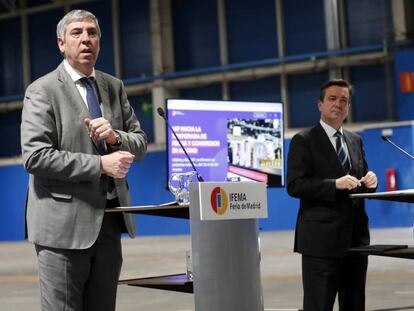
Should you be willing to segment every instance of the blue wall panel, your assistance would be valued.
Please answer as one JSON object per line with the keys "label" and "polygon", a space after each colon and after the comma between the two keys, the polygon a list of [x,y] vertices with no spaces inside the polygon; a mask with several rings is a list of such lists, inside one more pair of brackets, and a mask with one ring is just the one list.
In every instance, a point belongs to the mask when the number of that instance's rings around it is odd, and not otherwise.
{"label": "blue wall panel", "polygon": [[384,40],[391,39],[389,38],[392,34],[392,22],[390,1],[386,0],[366,0],[362,1],[358,0],[350,0],[345,1],[347,18],[348,44],[351,47],[376,44],[382,44]]}
{"label": "blue wall panel", "polygon": [[[396,112],[398,120],[413,120],[414,118],[414,50],[408,50],[406,51],[402,51],[395,54],[395,71],[394,75],[396,98],[397,99],[396,106]],[[401,74],[403,74],[406,76],[402,77]],[[401,81],[401,78],[404,80],[405,81]]]}
{"label": "blue wall panel", "polygon": [[30,52],[31,74],[31,79],[34,80],[55,69],[63,59],[61,55],[57,44],[56,27],[58,23],[64,14],[63,8],[60,8],[39,13],[29,14],[28,21]]}
{"label": "blue wall panel", "polygon": [[0,157],[9,157],[19,155],[21,154],[20,139],[20,132],[21,114],[21,110],[16,111],[4,113],[0,113],[0,132],[2,133],[2,137],[7,138],[2,140],[0,151]]}
{"label": "blue wall panel", "polygon": [[[131,192],[132,205],[141,205],[158,204],[173,201],[175,197],[167,190],[166,169],[166,151],[148,153],[143,161],[133,164],[128,175],[129,185]],[[1,202],[9,208],[0,210],[0,223],[4,220],[4,225],[0,227],[0,240],[21,240],[24,236],[24,202],[28,178],[21,165],[0,166],[0,176],[8,176],[0,178],[4,185],[0,184],[0,196],[5,199]],[[286,230],[294,228],[298,207],[298,201],[289,197],[284,188],[276,189],[268,189],[269,219],[261,220],[260,225],[261,230]],[[154,216],[136,215],[139,235],[166,235],[189,234],[190,230],[188,220]]]}
{"label": "blue wall panel", "polygon": [[321,85],[328,80],[328,72],[322,72],[318,73],[314,73],[302,75],[293,75],[288,77],[289,107],[290,109],[289,114],[290,120],[289,127],[309,127],[314,125],[320,120],[320,113],[317,104],[319,98]]}
{"label": "blue wall panel", "polygon": [[20,22],[20,18],[13,18],[0,21],[0,35],[1,39],[0,50],[0,96],[14,95],[23,93],[23,82],[22,59],[21,31]]}
{"label": "blue wall panel", "polygon": [[0,166],[0,195],[1,199],[0,214],[0,241],[7,241],[20,240],[24,239],[24,235],[25,229],[24,225],[25,209],[25,200],[28,180],[28,176],[25,172],[22,165],[14,165],[10,166]]}
{"label": "blue wall panel", "polygon": [[120,27],[122,59],[122,65],[123,79],[151,76],[152,74],[152,58],[150,22],[150,14],[149,1],[124,0],[119,2],[120,9]]}
{"label": "blue wall panel", "polygon": [[[2,199],[2,208],[0,208],[0,240],[18,240],[23,239],[24,231],[24,202],[28,177],[21,165],[0,166],[0,195]],[[173,197],[166,188],[166,151],[148,153],[142,162],[134,163],[128,175],[133,205],[157,204],[172,201]],[[397,179],[398,189],[414,188],[414,169],[413,162],[381,139],[381,129],[368,129],[361,133],[364,142],[367,159],[371,169],[377,174],[379,181],[378,191],[385,191],[385,169],[392,167],[397,170]],[[258,221],[262,231],[277,230],[294,230],[299,204],[299,200],[289,197],[285,188],[270,188],[268,192],[268,198],[269,218]],[[373,200],[367,200],[366,204],[371,228],[386,227],[407,227],[412,225],[414,217],[414,204]],[[156,235],[189,234],[189,224],[188,220],[150,216],[137,216],[139,235]],[[392,139],[413,154],[414,127],[410,126],[394,127]],[[285,140],[285,160],[289,147],[290,140]]]}
{"label": "blue wall panel", "polygon": [[141,127],[145,132],[147,134],[147,138],[150,143],[154,142],[154,135],[153,108],[152,97],[149,93],[148,95],[134,96],[129,96],[129,101],[134,110],[135,113],[141,125]]}
{"label": "blue wall panel", "polygon": [[[382,129],[366,129],[362,134],[364,141],[366,154],[370,168],[376,173],[379,181],[377,191],[386,191],[386,169],[391,168],[396,169],[397,189],[400,190],[414,188],[414,165],[412,160],[389,144],[381,139]],[[378,200],[366,200],[366,207],[370,220],[370,227],[407,227],[413,225],[414,215],[414,204],[398,202],[390,202]],[[413,145],[413,126],[403,126],[401,127],[395,127],[391,128],[395,134],[390,139],[412,154],[414,150]]]}
{"label": "blue wall panel", "polygon": [[[98,20],[102,35],[100,42],[100,52],[96,66],[96,68],[105,72],[113,75],[115,73],[114,66],[113,40],[112,21],[112,8],[110,0],[103,0],[99,1],[74,5],[70,9],[81,9],[88,10],[96,16]],[[60,18],[64,16],[62,15]]]}
{"label": "blue wall panel", "polygon": [[352,98],[352,107],[353,121],[355,122],[368,121],[379,121],[388,119],[387,100],[387,88],[385,72],[385,65],[375,65],[373,66],[364,66],[351,68],[351,82],[355,88],[355,92]]}
{"label": "blue wall panel", "polygon": [[259,2],[248,0],[226,0],[227,33],[229,56],[229,62],[233,63],[278,57],[277,45],[275,0],[263,0]]}
{"label": "blue wall panel", "polygon": [[305,0],[283,0],[284,10],[284,16],[286,43],[286,54],[289,55],[301,54],[326,50],[325,25],[323,0],[303,1]]}
{"label": "blue wall panel", "polygon": [[221,100],[222,98],[222,89],[221,84],[214,84],[210,85],[201,87],[185,89],[181,89],[180,92],[180,98],[183,99],[188,99],[209,100]]}
{"label": "blue wall panel", "polygon": [[277,102],[281,102],[280,87],[280,77],[271,77],[258,80],[247,81],[235,82],[230,83],[230,96],[232,100],[241,100]]}
{"label": "blue wall panel", "polygon": [[183,0],[173,0],[172,3],[174,40],[175,50],[175,63],[177,71],[220,65],[217,12],[216,1],[204,0],[195,1]]}

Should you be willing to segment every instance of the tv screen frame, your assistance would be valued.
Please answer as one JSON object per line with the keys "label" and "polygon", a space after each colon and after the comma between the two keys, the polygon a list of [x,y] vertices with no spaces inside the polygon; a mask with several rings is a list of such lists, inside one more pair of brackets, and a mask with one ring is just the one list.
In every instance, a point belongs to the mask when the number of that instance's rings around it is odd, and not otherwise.
{"label": "tv screen frame", "polygon": [[[282,102],[244,101],[212,100],[199,100],[168,98],[165,103],[167,120],[176,133],[198,171],[205,181],[255,181],[264,182],[270,187],[285,187],[284,130],[284,106]],[[171,130],[167,127],[166,143],[167,153],[167,179],[169,179],[172,173],[182,173],[194,170]]]}

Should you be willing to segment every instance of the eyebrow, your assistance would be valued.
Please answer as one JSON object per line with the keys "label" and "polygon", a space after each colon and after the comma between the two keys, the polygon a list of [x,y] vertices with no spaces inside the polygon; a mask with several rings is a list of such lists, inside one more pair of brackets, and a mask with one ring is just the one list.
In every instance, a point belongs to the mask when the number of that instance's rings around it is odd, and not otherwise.
{"label": "eyebrow", "polygon": [[340,95],[342,96],[332,95],[328,95],[329,98],[336,97],[334,98],[348,99],[350,98],[346,96],[344,96]]}
{"label": "eyebrow", "polygon": [[[76,30],[77,31],[85,29],[83,27],[76,27],[74,28],[73,28],[69,31],[74,31]],[[86,30],[90,31],[91,30],[97,30],[97,28],[95,27],[87,27]]]}

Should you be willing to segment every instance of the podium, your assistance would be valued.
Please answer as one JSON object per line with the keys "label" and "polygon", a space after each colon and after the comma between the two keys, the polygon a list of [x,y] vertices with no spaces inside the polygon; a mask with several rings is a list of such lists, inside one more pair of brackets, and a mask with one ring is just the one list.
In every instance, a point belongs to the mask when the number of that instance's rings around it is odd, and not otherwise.
{"label": "podium", "polygon": [[376,199],[390,201],[392,201],[414,203],[414,189],[409,189],[405,190],[399,190],[395,191],[379,192],[367,193],[351,194],[350,197],[353,198],[359,198]]}
{"label": "podium", "polygon": [[[367,255],[373,255],[399,258],[414,259],[414,247],[409,246],[405,245],[370,245],[368,246],[351,248],[349,251]],[[351,194],[349,198],[358,199],[375,199],[389,201],[405,202],[410,203],[414,203],[414,189],[406,189],[408,190],[403,190],[383,192],[365,193],[355,194]]]}
{"label": "podium", "polygon": [[192,251],[191,252],[193,280],[188,279],[185,274],[160,276],[120,280],[119,284],[184,292],[194,293],[195,311],[264,311],[260,269],[260,258],[258,218],[267,218],[267,195],[265,183],[243,182],[227,182],[223,183],[207,182],[190,184],[190,206],[164,205],[123,207],[107,209],[106,213],[123,212],[181,218],[190,218]]}
{"label": "podium", "polygon": [[190,210],[194,288],[195,311],[263,311],[264,307],[263,302],[260,269],[259,233],[258,229],[257,218],[267,217],[266,185],[261,183],[242,182],[238,183],[217,183],[205,182],[190,185]]}

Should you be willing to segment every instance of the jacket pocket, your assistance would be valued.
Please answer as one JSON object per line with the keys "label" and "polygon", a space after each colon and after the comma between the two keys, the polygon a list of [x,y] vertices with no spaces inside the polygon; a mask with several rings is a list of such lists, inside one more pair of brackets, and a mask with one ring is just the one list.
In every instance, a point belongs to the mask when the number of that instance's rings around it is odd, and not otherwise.
{"label": "jacket pocket", "polygon": [[71,200],[73,195],[71,190],[63,191],[61,190],[63,189],[58,189],[60,190],[51,190],[50,192],[51,196],[57,200]]}
{"label": "jacket pocket", "polygon": [[72,199],[73,195],[73,190],[70,186],[66,185],[49,185],[45,186],[44,184],[43,188],[50,194],[50,196],[56,200],[63,201],[69,201]]}
{"label": "jacket pocket", "polygon": [[336,215],[336,213],[327,209],[316,208],[312,208],[303,213],[303,216],[304,220],[308,221],[323,222],[329,222],[333,221]]}

